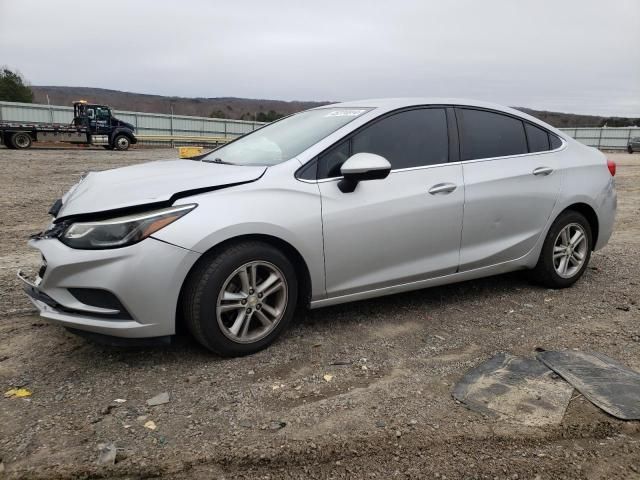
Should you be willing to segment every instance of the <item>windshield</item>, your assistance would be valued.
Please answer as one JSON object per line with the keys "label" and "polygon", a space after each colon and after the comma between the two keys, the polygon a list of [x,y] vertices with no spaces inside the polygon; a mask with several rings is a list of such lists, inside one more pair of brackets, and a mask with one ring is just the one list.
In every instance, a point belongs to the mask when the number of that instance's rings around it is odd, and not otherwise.
{"label": "windshield", "polygon": [[203,159],[203,161],[226,163],[240,165],[249,165],[272,166],[293,158],[322,139],[370,110],[365,108],[323,108],[301,112],[266,126],[214,151]]}

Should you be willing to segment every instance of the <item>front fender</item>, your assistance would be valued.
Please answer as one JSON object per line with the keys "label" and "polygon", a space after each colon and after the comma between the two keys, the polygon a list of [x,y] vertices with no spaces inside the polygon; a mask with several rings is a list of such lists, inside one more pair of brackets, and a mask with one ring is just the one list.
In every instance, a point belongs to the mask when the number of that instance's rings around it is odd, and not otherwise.
{"label": "front fender", "polygon": [[152,235],[156,238],[202,254],[210,250],[223,242],[246,235],[264,235],[280,239],[295,248],[304,260],[309,270],[313,300],[323,298],[325,294],[324,261],[321,212],[319,191],[316,184],[303,183],[292,179],[289,188],[277,187],[268,181],[261,181],[197,195],[179,200],[180,204],[197,203],[198,207],[177,221]]}
{"label": "front fender", "polygon": [[125,127],[116,127],[111,133],[109,139],[111,143],[115,137],[120,134],[123,134],[129,137],[131,144],[136,144],[138,141],[133,132],[133,131]]}

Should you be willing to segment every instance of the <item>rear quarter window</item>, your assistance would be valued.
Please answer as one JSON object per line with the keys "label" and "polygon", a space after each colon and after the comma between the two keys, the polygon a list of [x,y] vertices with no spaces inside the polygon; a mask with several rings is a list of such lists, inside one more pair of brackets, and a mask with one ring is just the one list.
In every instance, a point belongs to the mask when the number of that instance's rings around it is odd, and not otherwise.
{"label": "rear quarter window", "polygon": [[549,133],[549,138],[551,151],[561,147],[562,145],[562,141],[560,138],[553,134]]}
{"label": "rear quarter window", "polygon": [[526,123],[525,126],[529,148],[529,153],[547,151],[550,149],[549,134],[544,130],[531,124]]}

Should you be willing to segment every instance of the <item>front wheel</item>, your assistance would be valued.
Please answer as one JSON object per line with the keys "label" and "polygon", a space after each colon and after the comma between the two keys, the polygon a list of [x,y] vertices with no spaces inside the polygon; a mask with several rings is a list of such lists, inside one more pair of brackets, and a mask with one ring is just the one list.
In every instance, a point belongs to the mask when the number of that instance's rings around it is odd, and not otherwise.
{"label": "front wheel", "polygon": [[113,141],[113,145],[115,149],[121,151],[125,151],[129,149],[130,143],[130,139],[126,135],[120,134],[115,137]]}
{"label": "front wheel", "polygon": [[237,244],[208,257],[204,257],[191,275],[185,287],[182,306],[184,318],[191,333],[203,346],[223,356],[240,356],[254,353],[268,346],[282,333],[293,317],[298,295],[296,272],[288,258],[279,250],[268,244],[251,241]]}
{"label": "front wheel", "polygon": [[627,150],[629,154],[632,154],[634,151],[631,145],[628,145]]}
{"label": "front wheel", "polygon": [[589,223],[583,215],[575,211],[565,211],[557,218],[550,228],[546,238],[537,264],[533,272],[534,278],[542,284],[551,288],[565,288],[574,284],[583,274],[590,259],[592,248],[592,231]]}

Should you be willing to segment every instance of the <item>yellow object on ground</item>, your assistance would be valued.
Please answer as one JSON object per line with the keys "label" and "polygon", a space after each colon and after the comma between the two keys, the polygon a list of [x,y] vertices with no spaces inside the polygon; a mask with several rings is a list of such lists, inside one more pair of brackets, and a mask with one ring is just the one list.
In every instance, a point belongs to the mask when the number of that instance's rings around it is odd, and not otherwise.
{"label": "yellow object on ground", "polygon": [[190,158],[201,154],[203,150],[203,147],[178,147],[179,153],[179,158]]}
{"label": "yellow object on ground", "polygon": [[32,393],[31,391],[25,388],[21,388],[17,389],[11,389],[6,392],[5,392],[4,396],[8,398],[22,398],[29,397],[33,394]]}
{"label": "yellow object on ground", "polygon": [[144,427],[151,430],[155,430],[157,427],[155,423],[151,419],[144,424]]}

